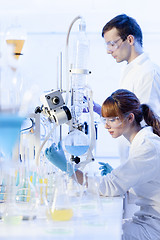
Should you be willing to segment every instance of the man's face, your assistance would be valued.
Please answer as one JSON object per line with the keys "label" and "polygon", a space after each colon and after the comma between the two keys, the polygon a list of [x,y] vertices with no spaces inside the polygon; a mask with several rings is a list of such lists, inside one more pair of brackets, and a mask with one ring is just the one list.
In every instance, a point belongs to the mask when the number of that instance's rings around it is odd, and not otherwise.
{"label": "man's face", "polygon": [[119,63],[125,61],[129,62],[130,61],[131,53],[131,46],[128,41],[127,38],[124,42],[120,37],[116,28],[114,28],[110,30],[106,32],[105,31],[104,37],[104,41],[105,39],[107,49],[107,53],[112,55],[115,60],[116,58],[117,63]]}

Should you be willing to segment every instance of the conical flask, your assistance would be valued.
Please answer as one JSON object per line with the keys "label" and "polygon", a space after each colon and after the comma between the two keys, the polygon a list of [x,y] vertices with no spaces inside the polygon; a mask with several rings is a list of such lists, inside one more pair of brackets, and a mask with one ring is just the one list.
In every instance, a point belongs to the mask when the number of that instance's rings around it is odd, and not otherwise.
{"label": "conical flask", "polygon": [[49,210],[48,215],[49,219],[56,221],[67,221],[71,219],[73,215],[73,210],[71,206],[71,204],[67,191],[67,182],[65,174],[61,172],[58,172],[56,178],[55,189],[52,203],[48,210]]}

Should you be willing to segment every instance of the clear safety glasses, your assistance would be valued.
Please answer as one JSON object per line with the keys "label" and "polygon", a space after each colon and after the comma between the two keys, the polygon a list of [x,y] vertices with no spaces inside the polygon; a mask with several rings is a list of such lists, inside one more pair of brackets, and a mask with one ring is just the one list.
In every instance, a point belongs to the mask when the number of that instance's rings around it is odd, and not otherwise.
{"label": "clear safety glasses", "polygon": [[[119,39],[118,39],[115,41],[110,41],[105,43],[107,50],[108,51],[114,51],[120,47],[123,41],[120,37]],[[122,40],[122,42],[118,45],[119,40]]]}
{"label": "clear safety glasses", "polygon": [[122,122],[118,116],[116,117],[101,117],[101,120],[104,125],[108,124],[107,125],[114,128],[119,127],[122,123]]}

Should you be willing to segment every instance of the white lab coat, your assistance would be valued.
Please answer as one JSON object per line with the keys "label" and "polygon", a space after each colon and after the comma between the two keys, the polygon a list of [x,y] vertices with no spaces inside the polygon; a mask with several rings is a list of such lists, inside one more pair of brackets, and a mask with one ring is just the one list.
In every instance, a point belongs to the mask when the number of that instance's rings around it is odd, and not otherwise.
{"label": "white lab coat", "polygon": [[[106,196],[117,196],[122,195],[132,187],[137,195],[137,199],[136,203],[140,208],[140,210],[134,214],[134,216],[130,224],[132,231],[130,230],[129,226],[126,228],[129,233],[127,234],[133,234],[134,238],[123,238],[126,239],[141,239],[139,240],[148,239],[160,239],[160,137],[153,133],[151,127],[145,127],[137,133],[130,146],[130,148],[128,160],[115,169],[109,174],[103,177],[97,177],[97,180],[100,194]],[[89,190],[93,192],[92,185],[93,178],[88,178],[89,186]],[[159,237],[153,238],[154,235]],[[136,229],[133,227],[136,226]]]}
{"label": "white lab coat", "polygon": [[[136,94],[141,103],[145,103],[149,105],[158,116],[160,116],[160,67],[154,64],[147,55],[146,53],[142,53],[125,67],[120,84],[120,88],[129,90]],[[123,136],[119,138],[119,149],[120,159],[122,163],[128,158],[128,154],[129,150],[128,143],[124,137]],[[143,120],[142,125],[143,127],[145,124]]]}
{"label": "white lab coat", "polygon": [[[120,84],[120,88],[128,89],[129,90],[135,93],[136,95],[139,99],[141,103],[145,103],[149,105],[158,116],[160,116],[160,67],[154,64],[147,55],[148,54],[143,53],[126,66],[124,71],[123,72],[122,78]],[[128,157],[129,151],[129,146],[127,141],[123,136],[119,138],[119,151],[121,163],[125,162]],[[142,121],[142,126],[144,126],[146,122]],[[128,209],[128,205],[125,205],[125,208]],[[133,205],[132,208],[133,210]]]}
{"label": "white lab coat", "polygon": [[141,103],[145,103],[149,104],[156,114],[160,116],[160,67],[154,64],[147,55],[147,54],[143,53],[140,55],[127,65],[123,73],[122,78],[120,84],[120,88],[126,89],[131,91],[134,92],[139,99]]}

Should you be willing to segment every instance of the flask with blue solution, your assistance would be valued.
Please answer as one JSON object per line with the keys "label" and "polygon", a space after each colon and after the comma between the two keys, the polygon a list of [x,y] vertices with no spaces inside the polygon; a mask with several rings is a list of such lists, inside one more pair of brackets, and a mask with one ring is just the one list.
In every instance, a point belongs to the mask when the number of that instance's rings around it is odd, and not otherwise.
{"label": "flask with blue solution", "polygon": [[66,151],[72,155],[76,156],[80,156],[84,154],[88,151],[89,147],[89,140],[86,134],[83,132],[77,129],[75,129],[69,133],[66,137],[64,141],[65,145],[65,147]]}

